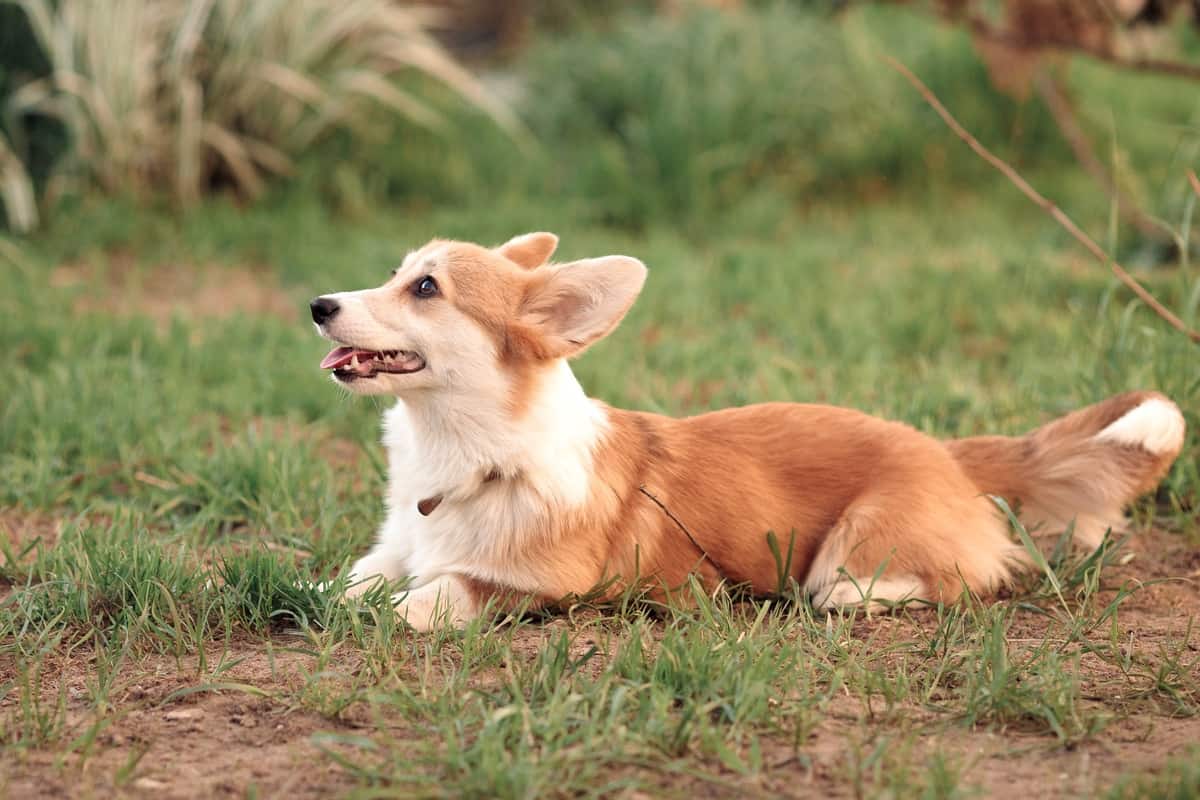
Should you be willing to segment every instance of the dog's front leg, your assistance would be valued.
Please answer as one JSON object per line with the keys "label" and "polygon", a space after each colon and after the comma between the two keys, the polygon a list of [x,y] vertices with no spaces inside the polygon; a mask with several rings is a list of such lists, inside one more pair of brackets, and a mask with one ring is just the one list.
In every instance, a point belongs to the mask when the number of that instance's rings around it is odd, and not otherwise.
{"label": "dog's front leg", "polygon": [[403,558],[389,549],[377,546],[356,562],[351,569],[345,594],[349,598],[360,596],[382,581],[391,582],[409,575]]}
{"label": "dog's front leg", "polygon": [[479,615],[480,605],[476,596],[462,577],[446,573],[412,590],[395,595],[396,613],[418,631],[428,631],[445,620],[457,628]]}

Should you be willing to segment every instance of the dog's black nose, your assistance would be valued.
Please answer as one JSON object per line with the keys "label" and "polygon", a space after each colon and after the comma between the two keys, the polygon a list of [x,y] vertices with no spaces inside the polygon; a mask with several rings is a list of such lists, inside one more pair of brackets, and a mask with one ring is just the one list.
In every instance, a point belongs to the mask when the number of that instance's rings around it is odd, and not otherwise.
{"label": "dog's black nose", "polygon": [[323,324],[336,315],[340,308],[339,303],[334,299],[327,297],[319,297],[311,301],[310,308],[313,321],[319,325]]}

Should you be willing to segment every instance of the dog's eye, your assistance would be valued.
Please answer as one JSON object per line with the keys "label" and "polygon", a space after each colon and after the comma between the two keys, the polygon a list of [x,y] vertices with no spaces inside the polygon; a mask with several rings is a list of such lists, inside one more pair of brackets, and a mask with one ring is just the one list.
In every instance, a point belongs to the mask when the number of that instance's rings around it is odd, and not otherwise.
{"label": "dog's eye", "polygon": [[438,287],[436,282],[432,276],[426,276],[419,281],[415,286],[414,293],[419,297],[427,298],[436,295],[438,291]]}

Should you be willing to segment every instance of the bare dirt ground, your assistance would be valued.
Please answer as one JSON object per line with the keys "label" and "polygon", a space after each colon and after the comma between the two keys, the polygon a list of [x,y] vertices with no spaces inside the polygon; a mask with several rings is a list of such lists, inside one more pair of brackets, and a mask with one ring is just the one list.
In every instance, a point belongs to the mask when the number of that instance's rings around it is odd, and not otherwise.
{"label": "bare dirt ground", "polygon": [[[15,798],[118,796],[172,798],[243,796],[253,787],[261,796],[299,798],[337,796],[356,784],[322,751],[313,734],[372,735],[365,708],[352,707],[334,719],[283,701],[313,668],[312,657],[295,651],[296,638],[279,635],[267,649],[261,641],[233,642],[227,650],[208,653],[209,669],[218,659],[241,660],[215,680],[256,687],[258,693],[235,689],[186,692],[208,682],[196,656],[144,655],[126,666],[111,698],[117,714],[91,745],[65,757],[61,746],[10,754],[0,764],[0,793]],[[1099,733],[1066,747],[1050,736],[1020,729],[966,728],[918,706],[893,708],[877,719],[854,698],[834,699],[799,750],[784,742],[764,741],[764,771],[756,780],[730,774],[728,786],[668,772],[649,776],[670,796],[859,797],[854,781],[853,746],[870,750],[898,729],[928,731],[915,740],[922,755],[940,753],[966,771],[965,783],[980,786],[986,794],[1033,797],[1090,797],[1122,773],[1153,768],[1200,742],[1200,717],[1182,715],[1156,700],[1113,704],[1114,692],[1136,692],[1140,685],[1101,659],[1084,657],[1080,669],[1084,703],[1108,710],[1112,717]],[[1170,647],[1189,663],[1193,679],[1200,661],[1200,637],[1190,628],[1200,613],[1200,552],[1178,536],[1152,532],[1137,536],[1129,546],[1136,557],[1107,575],[1105,599],[1124,581],[1170,579],[1144,588],[1125,601],[1119,614],[1117,639],[1131,652],[1152,655]],[[54,655],[45,663],[61,680],[46,681],[49,695],[66,690],[69,725],[85,718],[94,667],[87,655]],[[920,614],[862,620],[854,632],[880,641],[911,639],[923,624]],[[513,653],[532,658],[547,637],[569,623],[559,618],[519,630]],[[1041,642],[1046,629],[1032,615],[1013,628],[1009,642]],[[14,665],[0,660],[0,686],[13,680]],[[52,531],[52,523],[41,517],[27,521],[30,531]],[[0,718],[8,714],[16,700],[12,691],[0,704]],[[353,670],[356,657],[347,651],[340,669]]]}
{"label": "bare dirt ground", "polygon": [[[12,508],[0,509],[0,547],[13,558],[29,558],[31,549],[37,545],[47,548],[53,546],[58,540],[62,533],[64,518],[47,512]],[[6,598],[11,591],[11,587],[4,576],[0,574],[0,599]]]}
{"label": "bare dirt ground", "polygon": [[47,512],[24,510],[14,508],[0,509],[0,535],[4,536],[9,546],[19,550],[36,540],[40,540],[44,546],[51,546],[57,541],[62,529],[63,518]]}
{"label": "bare dirt ground", "polygon": [[[324,756],[310,738],[316,731],[346,728],[317,714],[290,708],[274,700],[235,689],[172,696],[207,682],[198,673],[196,657],[180,660],[157,656],[128,667],[129,683],[113,696],[115,706],[125,711],[98,735],[93,753],[63,757],[53,751],[29,751],[3,767],[0,783],[11,797],[81,797],[119,795],[176,798],[244,796],[251,787],[268,796],[326,797],[350,786],[352,781]],[[310,659],[293,653],[266,653],[261,646],[241,645],[227,652],[227,660],[245,659],[220,677],[222,683],[251,685],[270,693],[302,679],[297,668]],[[82,718],[92,666],[87,659],[61,659],[55,666],[64,678],[69,704],[68,720]]]}
{"label": "bare dirt ground", "polygon": [[174,317],[223,319],[233,316],[273,316],[286,321],[298,320],[302,305],[290,297],[267,270],[226,267],[215,268],[185,263],[158,266],[148,270],[139,269],[132,256],[113,253],[102,262],[93,261],[62,264],[51,272],[50,285],[57,289],[80,289],[73,302],[73,309],[80,313],[101,313],[119,316],[137,315],[152,318],[162,330]]}

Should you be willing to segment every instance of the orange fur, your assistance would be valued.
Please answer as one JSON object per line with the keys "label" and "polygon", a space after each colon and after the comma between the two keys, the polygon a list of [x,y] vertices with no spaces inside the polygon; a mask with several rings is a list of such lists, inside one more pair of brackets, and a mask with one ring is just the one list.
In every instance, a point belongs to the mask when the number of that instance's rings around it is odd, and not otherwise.
{"label": "orange fur", "polygon": [[[444,598],[459,604],[454,619],[467,618],[491,597],[531,596],[540,603],[608,584],[613,592],[635,580],[649,580],[669,590],[696,573],[710,585],[726,580],[765,593],[778,589],[780,567],[768,543],[768,531],[790,552],[790,575],[822,606],[905,599],[954,600],[965,589],[985,595],[1006,583],[1027,558],[987,495],[999,495],[1020,506],[1027,522],[1061,527],[1077,517],[1082,541],[1094,544],[1108,527],[1120,525],[1122,508],[1161,479],[1183,446],[1183,421],[1175,405],[1157,393],[1131,392],[1075,412],[1021,437],[975,437],[942,443],[906,425],[831,406],[769,403],[679,419],[609,408],[584,397],[562,359],[576,355],[617,326],[640,289],[646,271],[637,260],[617,256],[545,267],[558,241],[552,234],[527,234],[495,249],[437,239],[411,256],[383,289],[338,295],[349,309],[324,332],[334,338],[340,329],[403,349],[410,334],[472,343],[477,395],[461,395],[462,378],[439,378],[451,351],[436,350],[425,373],[395,380],[400,422],[414,427],[393,467],[411,471],[392,475],[389,518],[376,549],[355,566],[355,576],[393,578],[423,563],[436,572],[405,601],[412,614],[425,614]],[[428,495],[445,499],[416,519],[404,505],[417,500],[404,487],[440,465],[421,458],[449,460],[459,485],[432,486]],[[443,289],[435,300],[414,299],[410,286],[431,274]],[[467,423],[474,438],[455,438]],[[437,529],[440,520],[465,521]]]}
{"label": "orange fur", "polygon": [[[597,477],[590,502],[581,511],[561,518],[552,534],[555,565],[546,596],[583,591],[609,577],[641,577],[669,587],[679,586],[693,570],[708,580],[747,584],[763,594],[778,589],[779,568],[766,535],[773,531],[781,549],[792,544],[791,577],[815,594],[837,583],[839,566],[856,578],[870,580],[882,566],[886,575],[911,575],[922,581],[927,599],[956,598],[963,582],[976,591],[990,591],[1005,581],[1021,552],[1005,537],[1006,528],[992,507],[941,444],[909,427],[841,408],[777,403],[730,409],[681,420],[634,412],[609,410],[612,429],[596,453]],[[540,547],[521,557],[539,558]]]}
{"label": "orange fur", "polygon": [[1074,412],[1021,437],[981,436],[946,442],[946,446],[982,491],[1005,498],[1010,504],[1020,508],[1023,524],[1061,529],[1076,519],[1075,537],[1085,545],[1097,546],[1107,530],[1123,528],[1123,508],[1138,496],[1155,488],[1179,454],[1182,441],[1182,421],[1179,430],[1179,444],[1157,453],[1141,447],[1096,440],[1099,433],[1142,404],[1152,400],[1171,402],[1157,392],[1126,392]]}

